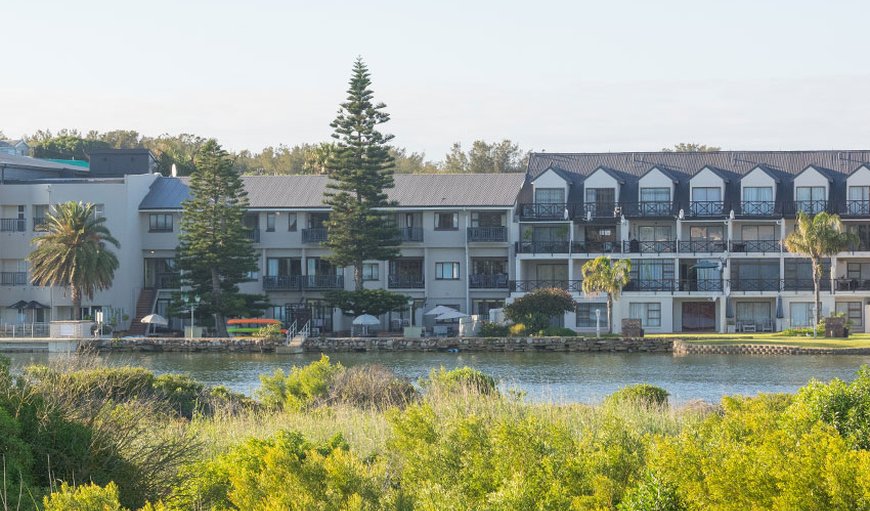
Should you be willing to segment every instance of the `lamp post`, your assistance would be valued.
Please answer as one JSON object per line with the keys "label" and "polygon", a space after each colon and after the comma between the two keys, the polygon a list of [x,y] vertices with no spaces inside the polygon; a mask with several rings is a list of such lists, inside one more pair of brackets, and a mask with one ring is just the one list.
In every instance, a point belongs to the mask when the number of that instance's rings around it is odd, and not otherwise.
{"label": "lamp post", "polygon": [[190,293],[182,295],[183,302],[187,305],[189,304],[191,317],[190,330],[190,337],[193,338],[194,336],[194,313],[196,308],[201,301],[201,297],[197,294],[191,297]]}

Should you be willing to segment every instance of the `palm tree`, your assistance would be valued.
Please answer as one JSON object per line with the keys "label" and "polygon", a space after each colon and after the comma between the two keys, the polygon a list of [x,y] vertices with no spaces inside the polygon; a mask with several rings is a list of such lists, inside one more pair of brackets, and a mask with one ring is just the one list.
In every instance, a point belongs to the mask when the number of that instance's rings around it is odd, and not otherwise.
{"label": "palm tree", "polygon": [[73,319],[80,319],[82,295],[92,299],[96,291],[110,287],[119,262],[115,254],[106,247],[108,243],[120,249],[120,244],[111,234],[104,224],[106,218],[96,218],[94,204],[77,202],[69,202],[56,205],[53,212],[48,213],[41,229],[44,233],[31,241],[36,247],[28,257],[31,268],[31,283],[41,286],[62,286],[69,289],[73,310]]}
{"label": "palm tree", "polygon": [[614,262],[610,257],[600,256],[592,260],[588,261],[582,266],[581,271],[583,277],[582,288],[585,295],[589,296],[604,292],[607,296],[607,310],[608,332],[612,333],[613,329],[612,322],[612,310],[614,300],[619,298],[622,290],[630,279],[631,262],[627,259],[618,260]]}
{"label": "palm tree", "polygon": [[815,338],[819,317],[820,289],[820,282],[822,274],[822,258],[831,257],[848,248],[850,244],[857,241],[857,237],[852,233],[845,232],[841,221],[838,215],[822,212],[812,216],[799,211],[794,230],[784,241],[786,247],[790,252],[803,255],[809,258],[811,262],[814,287],[814,310],[813,333]]}

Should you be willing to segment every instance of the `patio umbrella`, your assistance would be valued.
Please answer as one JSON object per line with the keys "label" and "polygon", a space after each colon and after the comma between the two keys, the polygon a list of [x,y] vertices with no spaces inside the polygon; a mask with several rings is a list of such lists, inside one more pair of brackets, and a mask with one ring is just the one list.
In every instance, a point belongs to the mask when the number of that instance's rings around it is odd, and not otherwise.
{"label": "patio umbrella", "polygon": [[458,311],[452,310],[436,317],[436,320],[442,321],[463,318],[468,317],[468,315]]}
{"label": "patio umbrella", "polygon": [[458,312],[454,309],[443,305],[439,305],[424,314],[429,315],[439,316],[449,312]]}
{"label": "patio umbrella", "polygon": [[21,300],[19,300],[19,301],[9,306],[8,305],[8,309],[16,309],[20,311],[21,310],[27,308],[28,302]]}
{"label": "patio umbrella", "polygon": [[168,326],[168,320],[157,314],[149,314],[141,319],[140,322],[144,324],[149,324],[164,326]]}
{"label": "patio umbrella", "polygon": [[779,319],[784,319],[783,308],[782,300],[781,296],[777,296],[776,305],[776,318]]}
{"label": "patio umbrella", "polygon": [[355,325],[367,326],[372,325],[380,325],[380,320],[376,317],[372,315],[366,314],[358,316],[353,320],[352,324]]}
{"label": "patio umbrella", "polygon": [[734,313],[733,302],[730,298],[726,298],[726,318],[733,319],[734,317]]}
{"label": "patio umbrella", "polygon": [[34,300],[27,303],[25,308],[30,310],[34,310],[49,309],[50,307]]}

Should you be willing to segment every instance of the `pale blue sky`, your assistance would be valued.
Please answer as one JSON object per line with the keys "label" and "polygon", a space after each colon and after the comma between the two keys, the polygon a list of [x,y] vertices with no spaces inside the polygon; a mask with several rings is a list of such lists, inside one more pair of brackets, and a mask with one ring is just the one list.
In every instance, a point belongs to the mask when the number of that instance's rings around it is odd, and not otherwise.
{"label": "pale blue sky", "polygon": [[326,140],[338,103],[342,101],[353,59],[361,54],[371,69],[377,98],[387,103],[392,119],[387,128],[398,144],[440,160],[453,141],[511,138],[525,148],[552,151],[656,150],[680,141],[693,141],[737,149],[868,148],[870,137],[870,1],[600,1],[590,2],[374,1],[194,1],[4,0],[1,21],[6,58],[0,71],[0,130],[13,137],[42,128],[135,129],[147,134],[189,132],[216,137],[231,150]]}

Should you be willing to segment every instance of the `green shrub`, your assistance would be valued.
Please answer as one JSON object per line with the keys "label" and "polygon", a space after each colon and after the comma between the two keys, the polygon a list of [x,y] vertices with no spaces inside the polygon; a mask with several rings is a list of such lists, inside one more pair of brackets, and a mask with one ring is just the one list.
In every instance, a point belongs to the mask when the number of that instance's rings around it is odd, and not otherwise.
{"label": "green shrub", "polygon": [[264,326],[258,329],[254,336],[269,341],[274,342],[282,339],[283,335],[281,331],[283,327],[277,323],[273,323]]}
{"label": "green shrub", "polygon": [[0,481],[0,496],[11,496],[13,503],[17,503],[17,496],[21,493],[26,494],[27,490],[21,491],[32,483],[32,475],[33,459],[30,447],[21,437],[21,424],[5,409],[0,406],[0,463],[0,467],[3,471]]}
{"label": "green shrub", "polygon": [[635,384],[621,388],[606,398],[606,402],[613,404],[632,403],[650,407],[655,406],[660,407],[667,406],[669,394],[666,390],[656,386],[648,384]]}
{"label": "green shrub", "polygon": [[344,369],[341,364],[331,364],[328,356],[322,355],[319,360],[302,367],[293,367],[288,375],[280,368],[271,375],[260,375],[261,387],[257,390],[256,395],[263,405],[270,408],[279,409],[300,410],[314,405],[326,398],[334,377]]}
{"label": "green shrub", "polygon": [[392,407],[403,407],[417,398],[417,392],[411,382],[406,379],[398,377],[392,370],[380,365],[363,365],[349,368],[335,375],[328,391],[328,403],[339,403],[364,408],[384,409]]}
{"label": "green shrub", "polygon": [[575,337],[579,334],[572,329],[563,327],[551,326],[539,332],[538,335],[548,337]]}
{"label": "green shrub", "polygon": [[442,366],[439,370],[431,369],[428,379],[422,382],[422,386],[431,391],[452,393],[453,392],[462,392],[486,395],[493,395],[498,394],[496,382],[492,377],[478,370],[468,367],[464,367],[458,368],[448,371]]}
{"label": "green shrub", "polygon": [[544,288],[535,290],[516,299],[504,308],[506,317],[514,323],[524,323],[530,332],[537,332],[543,330],[547,327],[551,319],[567,312],[574,311],[576,305],[570,293],[565,290],[557,288]]}
{"label": "green shrub", "polygon": [[71,487],[64,481],[58,491],[43,498],[43,511],[125,511],[119,501],[118,486],[114,483],[110,483],[104,487],[93,484],[87,484],[76,487]]}
{"label": "green shrub", "polygon": [[677,492],[676,485],[663,482],[650,474],[634,488],[627,491],[623,499],[617,507],[618,511],[685,511],[689,508],[684,505]]}
{"label": "green shrub", "polygon": [[205,389],[204,385],[196,381],[192,378],[186,375],[174,374],[163,374],[154,378],[152,387],[158,398],[169,405],[179,416],[190,418],[198,406]]}
{"label": "green shrub", "polygon": [[481,337],[489,338],[502,337],[506,337],[510,334],[510,330],[509,326],[490,322],[483,322],[480,327],[478,334]]}

